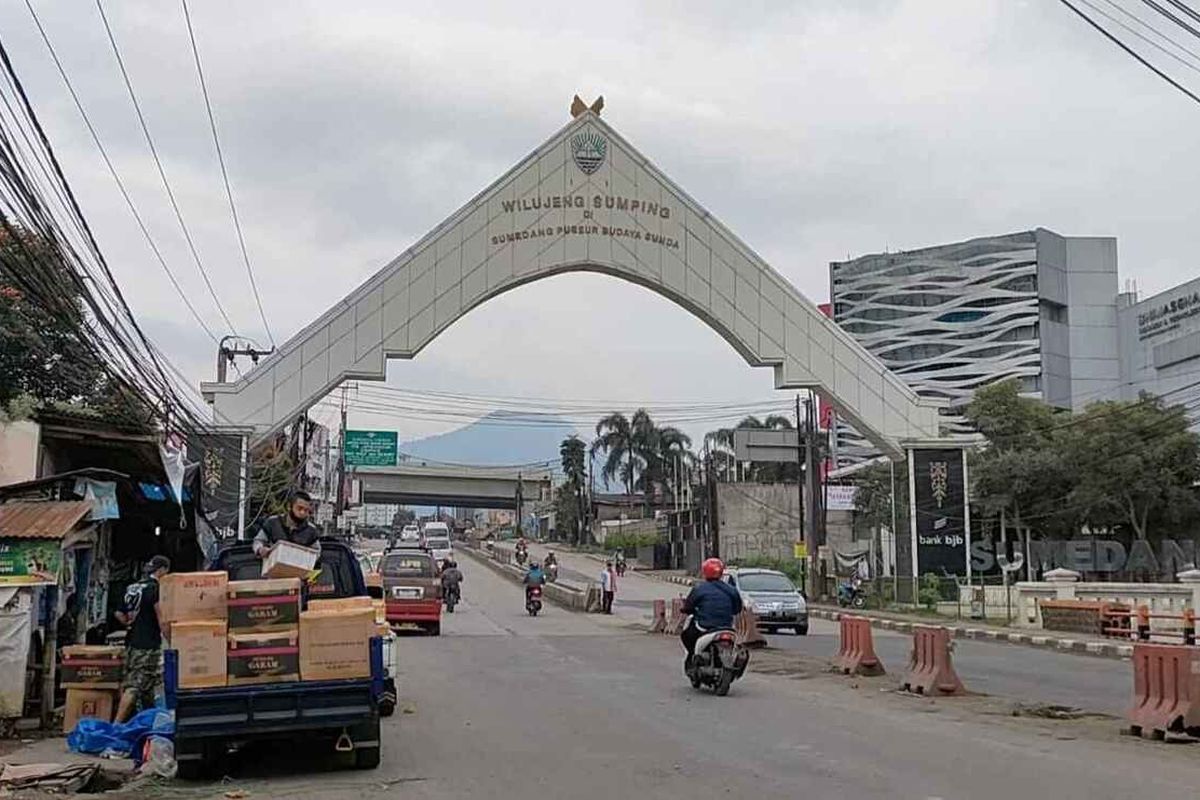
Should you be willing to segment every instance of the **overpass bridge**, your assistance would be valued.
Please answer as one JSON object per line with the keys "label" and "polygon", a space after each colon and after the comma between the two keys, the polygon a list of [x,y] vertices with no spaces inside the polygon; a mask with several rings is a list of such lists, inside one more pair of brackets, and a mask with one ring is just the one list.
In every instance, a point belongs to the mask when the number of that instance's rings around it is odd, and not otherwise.
{"label": "overpass bridge", "polygon": [[358,493],[362,503],[516,510],[518,506],[518,486],[520,502],[525,504],[552,498],[551,473],[545,469],[519,470],[507,467],[463,466],[405,464],[396,466],[354,467],[353,478],[358,484]]}

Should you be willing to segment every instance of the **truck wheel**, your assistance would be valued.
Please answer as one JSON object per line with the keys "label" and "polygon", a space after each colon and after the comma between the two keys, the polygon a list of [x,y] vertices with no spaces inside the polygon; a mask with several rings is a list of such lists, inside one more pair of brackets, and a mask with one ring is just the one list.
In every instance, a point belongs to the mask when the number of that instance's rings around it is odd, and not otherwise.
{"label": "truck wheel", "polygon": [[377,746],[366,748],[360,748],[355,750],[355,769],[374,769],[379,766],[381,759],[381,748]]}

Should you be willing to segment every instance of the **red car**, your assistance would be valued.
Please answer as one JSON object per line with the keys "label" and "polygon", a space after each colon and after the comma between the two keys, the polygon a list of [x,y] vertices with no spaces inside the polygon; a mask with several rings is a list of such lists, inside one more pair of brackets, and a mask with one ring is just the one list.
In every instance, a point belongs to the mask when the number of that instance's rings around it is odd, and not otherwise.
{"label": "red car", "polygon": [[380,565],[387,623],[393,627],[408,624],[413,624],[433,635],[439,635],[442,609],[441,582],[436,562],[431,554],[422,550],[393,550],[385,554]]}

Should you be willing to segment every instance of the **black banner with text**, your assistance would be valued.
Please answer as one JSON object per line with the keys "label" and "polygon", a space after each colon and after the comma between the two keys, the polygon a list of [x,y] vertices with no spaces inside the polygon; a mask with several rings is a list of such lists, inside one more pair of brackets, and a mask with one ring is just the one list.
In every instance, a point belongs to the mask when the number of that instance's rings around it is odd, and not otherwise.
{"label": "black banner with text", "polygon": [[914,493],[912,501],[915,507],[917,575],[965,575],[967,566],[966,529],[966,500],[963,469],[964,450],[958,449],[917,449],[912,452],[914,472]]}

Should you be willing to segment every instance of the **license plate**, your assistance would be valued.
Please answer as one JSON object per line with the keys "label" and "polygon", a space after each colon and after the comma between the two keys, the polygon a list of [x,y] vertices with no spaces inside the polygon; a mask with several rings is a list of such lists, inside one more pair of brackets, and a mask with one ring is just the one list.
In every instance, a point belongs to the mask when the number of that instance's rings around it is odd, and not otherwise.
{"label": "license plate", "polygon": [[392,596],[396,599],[420,599],[423,594],[421,587],[393,587],[392,592]]}

